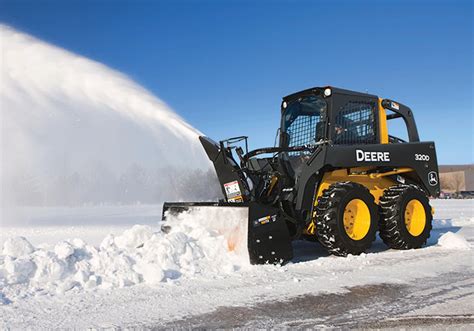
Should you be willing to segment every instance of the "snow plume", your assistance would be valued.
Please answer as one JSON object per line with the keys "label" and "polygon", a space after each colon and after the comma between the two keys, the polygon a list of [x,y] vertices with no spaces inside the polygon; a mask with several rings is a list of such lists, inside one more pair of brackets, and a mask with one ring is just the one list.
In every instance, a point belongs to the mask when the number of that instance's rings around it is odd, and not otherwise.
{"label": "snow plume", "polygon": [[[11,205],[80,205],[86,203],[116,203],[157,202],[167,199],[214,198],[216,193],[215,177],[198,139],[199,132],[188,124],[159,99],[124,75],[103,65],[46,43],[4,25],[0,25],[1,59],[0,77],[1,143],[0,174],[2,213],[7,203]],[[205,185],[194,191],[193,183],[199,185],[201,178]],[[171,192],[172,196],[168,196],[163,192]]]}

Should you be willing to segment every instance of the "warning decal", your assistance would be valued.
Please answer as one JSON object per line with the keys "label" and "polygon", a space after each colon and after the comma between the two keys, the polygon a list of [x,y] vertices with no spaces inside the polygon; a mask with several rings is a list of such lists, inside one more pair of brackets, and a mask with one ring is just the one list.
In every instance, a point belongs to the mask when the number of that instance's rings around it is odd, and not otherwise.
{"label": "warning decal", "polygon": [[264,225],[266,224],[275,222],[277,219],[277,215],[275,214],[276,215],[271,215],[260,218],[258,220],[254,220],[253,223],[254,227],[261,226],[259,225]]}
{"label": "warning decal", "polygon": [[232,181],[234,182],[225,183],[224,186],[225,191],[227,199],[230,202],[242,202],[243,200],[238,181]]}

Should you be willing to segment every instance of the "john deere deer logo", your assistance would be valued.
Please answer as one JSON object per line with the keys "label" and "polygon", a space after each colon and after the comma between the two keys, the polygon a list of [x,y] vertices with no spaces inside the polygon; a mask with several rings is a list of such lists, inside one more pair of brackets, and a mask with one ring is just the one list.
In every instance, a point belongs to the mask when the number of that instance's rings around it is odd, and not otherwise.
{"label": "john deere deer logo", "polygon": [[430,184],[432,186],[436,186],[438,184],[438,180],[437,173],[433,171],[428,174],[429,185]]}

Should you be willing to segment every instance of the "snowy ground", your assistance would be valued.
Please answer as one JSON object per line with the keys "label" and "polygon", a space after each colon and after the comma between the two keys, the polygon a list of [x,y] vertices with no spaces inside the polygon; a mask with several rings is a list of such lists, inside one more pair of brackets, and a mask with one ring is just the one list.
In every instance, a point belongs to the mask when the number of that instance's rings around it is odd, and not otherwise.
{"label": "snowy ground", "polygon": [[[199,228],[179,227],[170,236],[156,233],[157,227],[139,228],[120,234],[134,223],[151,224],[162,216],[159,206],[105,207],[37,211],[39,222],[31,219],[30,224],[14,227],[2,225],[2,243],[8,246],[8,253],[19,257],[1,256],[0,275],[0,328],[68,328],[144,327],[151,328],[200,326],[205,327],[311,327],[320,326],[385,328],[418,326],[441,328],[446,325],[470,328],[474,322],[474,261],[471,247],[474,243],[474,200],[437,200],[432,202],[436,211],[433,231],[427,247],[419,250],[405,251],[387,250],[379,239],[368,254],[343,258],[329,256],[315,243],[295,242],[295,260],[284,266],[251,266],[219,249],[223,244],[220,239]],[[25,236],[35,248],[20,241],[7,239],[14,236]],[[59,245],[55,243],[77,237],[91,244],[70,240]],[[107,236],[111,232],[117,236]]]}
{"label": "snowy ground", "polygon": [[134,205],[130,206],[100,206],[78,207],[50,207],[46,208],[32,207],[14,210],[12,220],[8,219],[2,220],[1,227],[0,244],[2,245],[7,238],[20,235],[26,237],[32,244],[36,245],[45,243],[54,244],[61,240],[72,238],[80,238],[93,245],[98,245],[110,233],[119,234],[135,224],[142,224],[157,227],[157,223],[161,218],[161,205]]}

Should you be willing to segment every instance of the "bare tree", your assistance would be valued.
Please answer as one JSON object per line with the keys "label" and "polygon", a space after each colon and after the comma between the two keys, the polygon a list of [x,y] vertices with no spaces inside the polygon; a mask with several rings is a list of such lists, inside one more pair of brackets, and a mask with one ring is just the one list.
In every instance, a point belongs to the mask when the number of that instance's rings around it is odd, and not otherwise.
{"label": "bare tree", "polygon": [[455,184],[453,180],[452,179],[452,173],[440,173],[440,178],[441,190],[444,191],[455,191]]}
{"label": "bare tree", "polygon": [[460,171],[453,173],[453,182],[455,187],[455,191],[458,192],[464,190],[465,186],[465,183],[464,172]]}
{"label": "bare tree", "polygon": [[464,189],[465,187],[465,179],[464,172],[462,171],[458,171],[456,172],[441,173],[440,175],[441,185],[441,189],[444,191],[451,191],[458,192]]}

